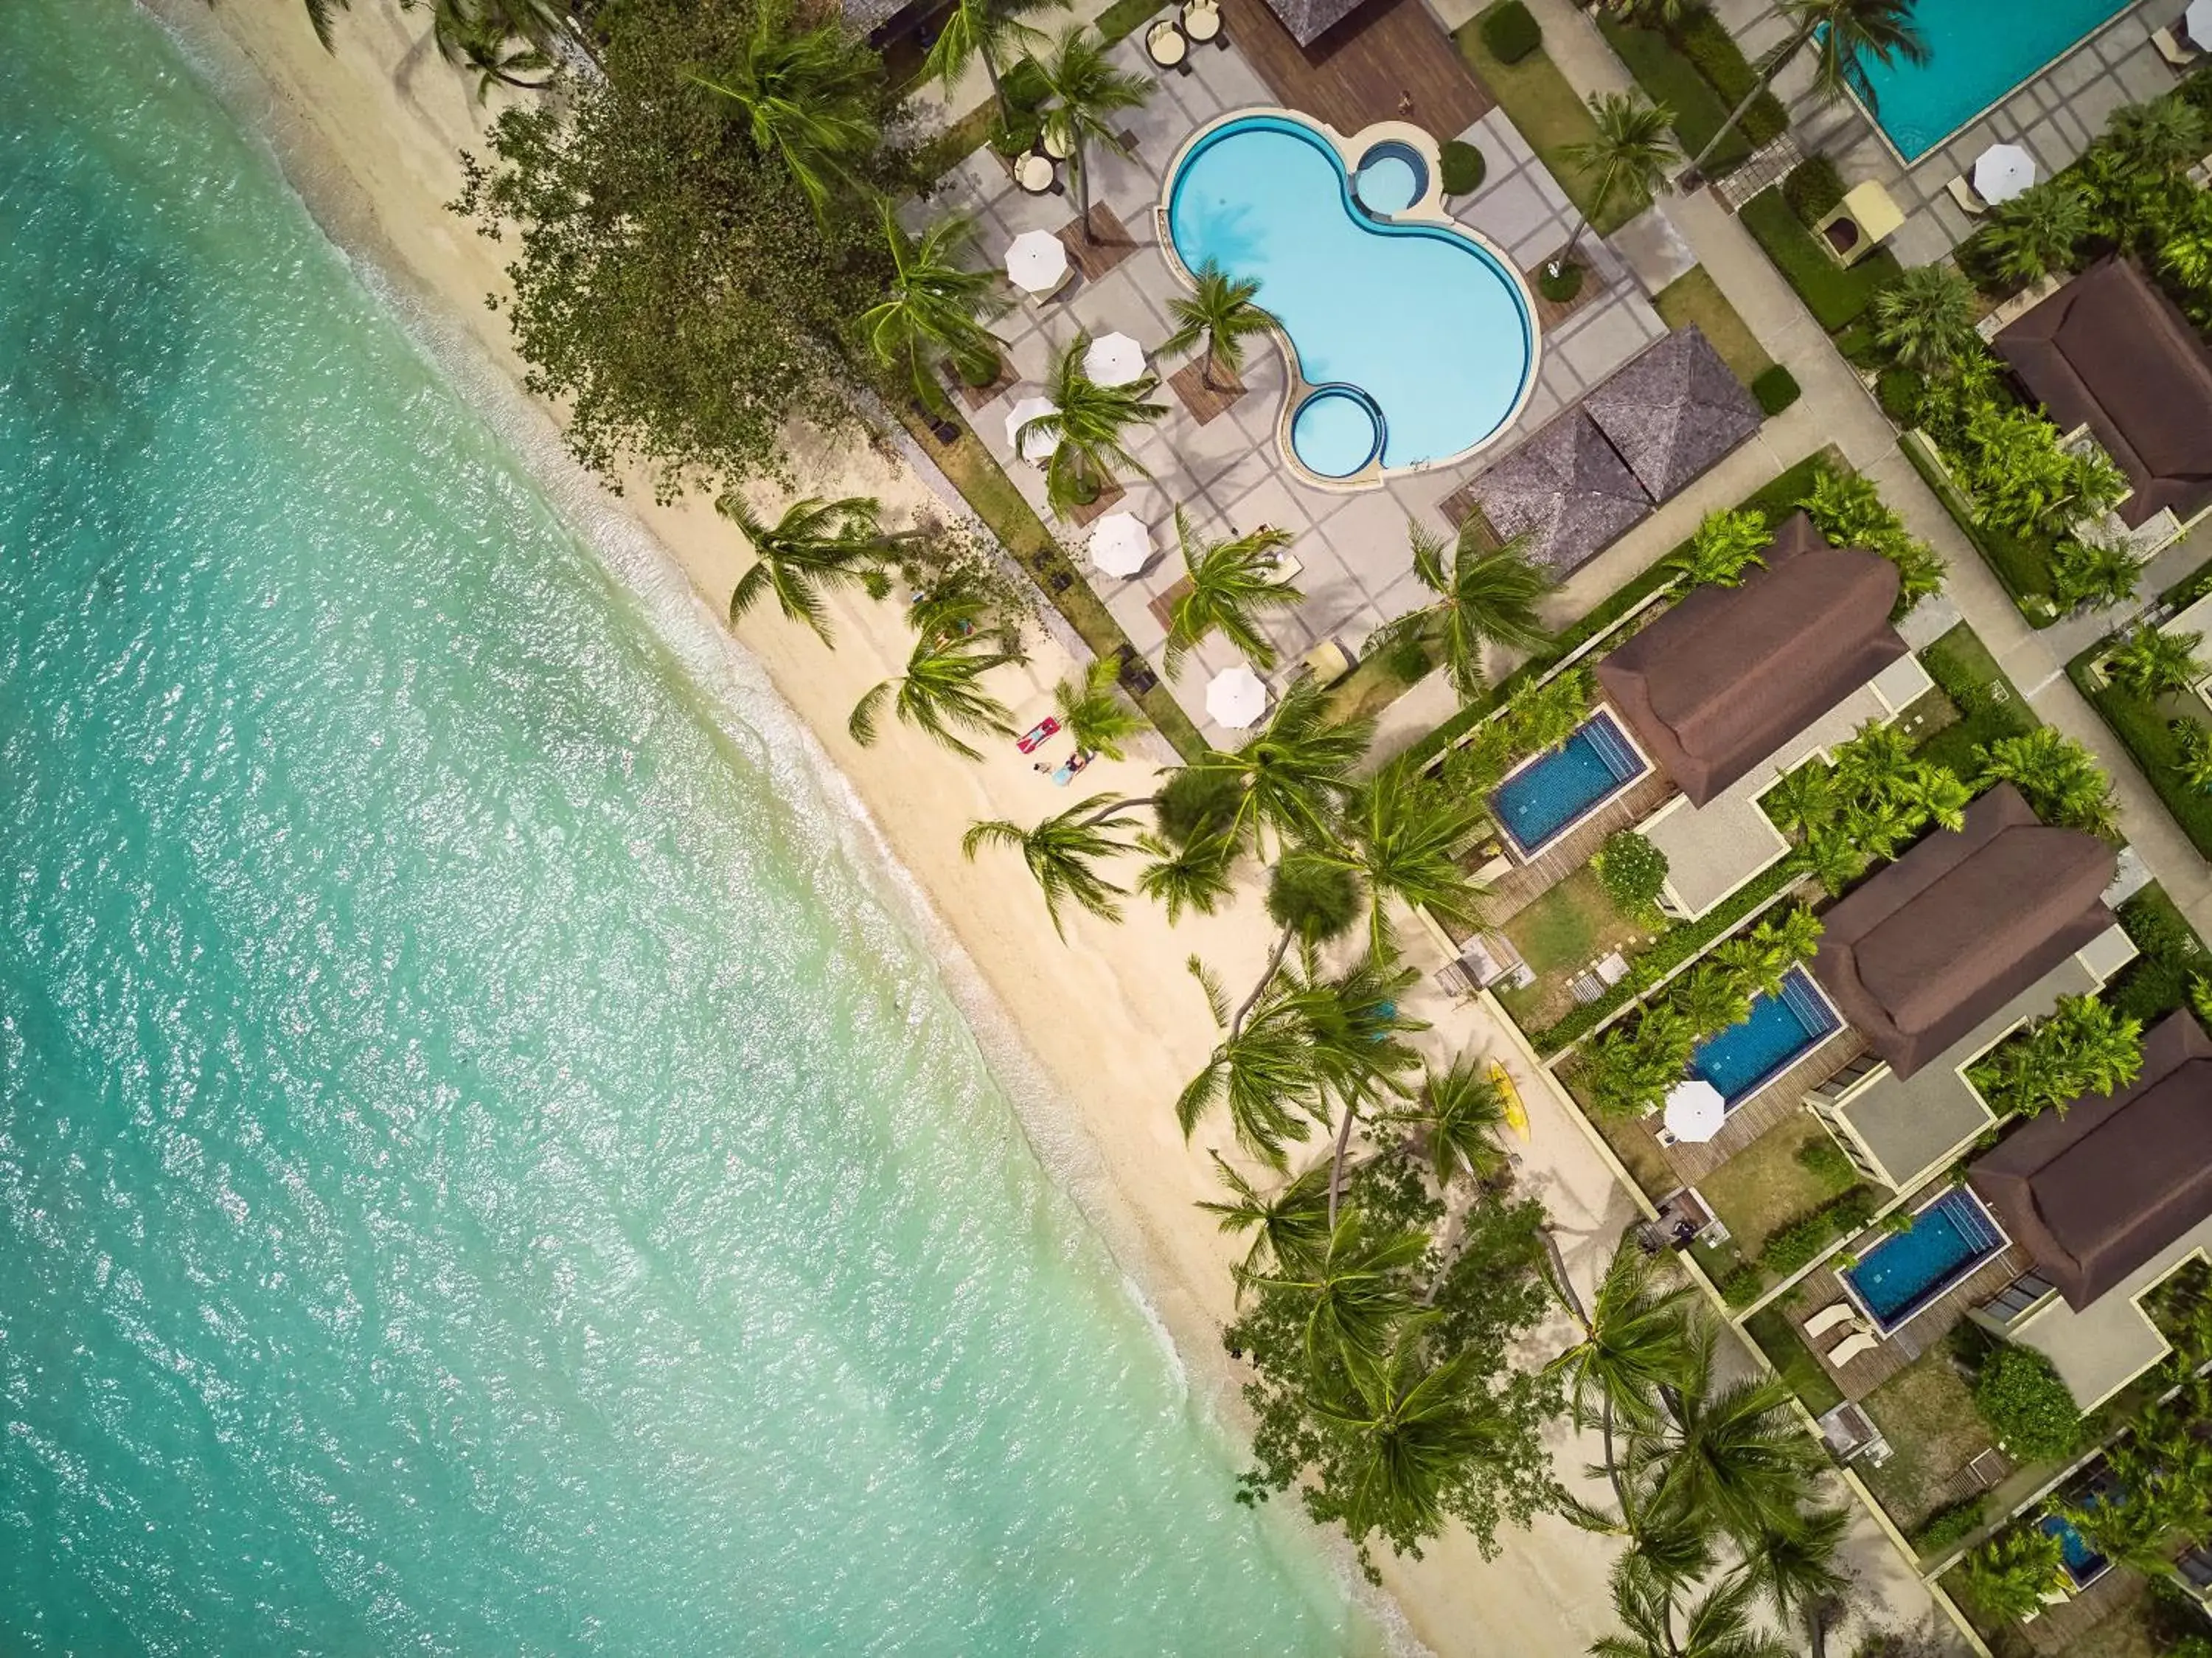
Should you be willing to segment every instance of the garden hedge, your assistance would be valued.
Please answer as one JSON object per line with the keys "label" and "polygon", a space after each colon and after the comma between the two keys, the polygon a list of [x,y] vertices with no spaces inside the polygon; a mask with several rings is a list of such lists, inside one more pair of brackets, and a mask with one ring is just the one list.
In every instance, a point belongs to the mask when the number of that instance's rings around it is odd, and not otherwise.
{"label": "garden hedge", "polygon": [[1851,1189],[1790,1222],[1769,1235],[1760,1253],[1759,1264],[1769,1272],[1785,1277],[1817,1260],[1831,1243],[1863,1228],[1871,1217],[1876,1205],[1872,1190],[1861,1185]]}
{"label": "garden hedge", "polygon": [[2014,1344],[2000,1344],[1985,1357],[1973,1389],[1974,1405],[2006,1450],[2021,1462],[2063,1459],[2080,1447],[2085,1430],[2083,1417],[2068,1387],[2043,1353]]}
{"label": "garden hedge", "polygon": [[1900,273],[1900,266],[1887,248],[1878,249],[1852,267],[1839,266],[1795,213],[1778,186],[1765,191],[1743,205],[1738,217],[1825,329],[1833,332],[1853,322],[1868,308],[1875,293]]}
{"label": "garden hedge", "polygon": [[1784,365],[1774,364],[1759,375],[1753,381],[1751,390],[1764,414],[1770,418],[1780,414],[1799,400],[1802,387],[1790,372]]}
{"label": "garden hedge", "polygon": [[1474,145],[1455,138],[1442,144],[1440,153],[1440,181],[1443,192],[1449,196],[1465,195],[1479,188],[1486,174],[1484,155]]}
{"label": "garden hedge", "polygon": [[1835,163],[1824,155],[1814,155],[1799,162],[1786,177],[1783,185],[1784,194],[1802,222],[1810,228],[1840,204],[1846,191]]}
{"label": "garden hedge", "polygon": [[1540,25],[1522,0],[1503,0],[1481,15],[1479,24],[1483,41],[1492,53],[1502,62],[1510,65],[1528,58],[1542,46],[1542,32]]}

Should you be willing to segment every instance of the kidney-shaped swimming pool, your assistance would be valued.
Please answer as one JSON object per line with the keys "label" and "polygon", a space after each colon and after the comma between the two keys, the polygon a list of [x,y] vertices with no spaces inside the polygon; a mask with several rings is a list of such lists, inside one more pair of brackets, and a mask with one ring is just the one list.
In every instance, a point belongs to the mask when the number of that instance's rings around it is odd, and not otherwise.
{"label": "kidney-shaped swimming pool", "polygon": [[[1465,455],[1497,433],[1517,410],[1534,369],[1534,330],[1524,288],[1486,245],[1440,224],[1388,219],[1358,205],[1342,155],[1323,131],[1286,113],[1237,116],[1201,136],[1182,156],[1168,191],[1168,229],[1175,251],[1189,271],[1212,262],[1231,276],[1258,281],[1257,303],[1274,317],[1294,347],[1305,389],[1290,429],[1296,458],[1322,477],[1349,478],[1377,460],[1387,471]],[[1390,141],[1375,145],[1378,168],[1402,163]],[[1302,418],[1304,402],[1318,399],[1312,418]]]}

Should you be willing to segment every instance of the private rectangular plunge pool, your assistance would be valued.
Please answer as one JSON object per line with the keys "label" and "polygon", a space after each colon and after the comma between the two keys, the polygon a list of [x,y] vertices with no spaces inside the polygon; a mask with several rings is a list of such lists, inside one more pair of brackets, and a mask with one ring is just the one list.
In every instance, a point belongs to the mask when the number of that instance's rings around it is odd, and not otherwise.
{"label": "private rectangular plunge pool", "polygon": [[2057,1514],[2047,1514],[2039,1521],[2039,1528],[2044,1534],[2057,1539],[2061,1545],[2064,1570],[2076,1589],[2086,1588],[2109,1570],[2109,1559],[2095,1551],[2068,1518]]}
{"label": "private rectangular plunge pool", "polygon": [[1490,800],[1493,816],[1516,851],[1526,858],[1650,769],[1607,714],[1601,712],[1584,722],[1559,747],[1524,763],[1492,791]]}
{"label": "private rectangular plunge pool", "polygon": [[1970,1189],[1960,1186],[1947,1192],[1916,1212],[1910,1230],[1887,1235],[1840,1275],[1844,1284],[1885,1336],[1896,1330],[2006,1247],[2007,1238]]}
{"label": "private rectangular plunge pool", "polygon": [[1748,1018],[1701,1042],[1693,1051],[1690,1074],[1713,1085],[1730,1109],[1754,1093],[1841,1027],[1841,1021],[1805,971],[1794,968],[1783,981],[1780,995],[1755,997]]}

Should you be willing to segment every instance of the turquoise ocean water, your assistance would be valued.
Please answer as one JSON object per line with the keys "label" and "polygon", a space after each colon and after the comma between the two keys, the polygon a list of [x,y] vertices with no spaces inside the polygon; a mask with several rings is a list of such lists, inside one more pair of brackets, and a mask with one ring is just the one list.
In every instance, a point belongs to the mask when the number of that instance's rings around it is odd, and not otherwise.
{"label": "turquoise ocean water", "polygon": [[1369,1635],[1313,1546],[1230,1500],[1237,1465],[1104,1247],[1035,1155],[927,951],[836,822],[791,732],[681,607],[635,600],[335,251],[167,40],[121,0],[4,0],[0,35],[0,1652],[1293,1654],[1339,1651]]}

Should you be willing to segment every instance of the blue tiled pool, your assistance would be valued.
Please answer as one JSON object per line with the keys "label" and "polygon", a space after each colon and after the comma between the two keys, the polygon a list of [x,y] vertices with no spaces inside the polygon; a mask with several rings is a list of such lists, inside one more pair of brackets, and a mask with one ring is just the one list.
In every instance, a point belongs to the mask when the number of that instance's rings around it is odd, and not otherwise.
{"label": "blue tiled pool", "polygon": [[1841,1276],[1885,1334],[1898,1327],[2004,1247],[2007,1240],[1970,1190],[1962,1187],[1951,1190],[1917,1212],[1910,1230],[1886,1237]]}
{"label": "blue tiled pool", "polygon": [[1583,723],[1562,746],[1529,762],[1504,780],[1490,797],[1493,815],[1503,830],[1523,855],[1535,850],[1649,769],[1607,714],[1600,713]]}
{"label": "blue tiled pool", "polygon": [[1691,1074],[1711,1083],[1733,1107],[1838,1027],[1839,1020],[1802,970],[1793,970],[1784,981],[1780,996],[1754,997],[1748,1018],[1699,1044],[1693,1052]]}
{"label": "blue tiled pool", "polygon": [[1930,52],[1925,64],[1866,63],[1865,69],[1875,101],[1873,114],[1891,143],[1907,162],[1917,161],[2132,3],[2132,0],[1917,0],[1912,15]]}
{"label": "blue tiled pool", "polygon": [[2094,1551],[2071,1522],[2059,1514],[2045,1515],[2039,1527],[2046,1535],[2057,1538],[2061,1543],[2065,1570],[2077,1588],[2083,1588],[2104,1573],[2109,1564],[2106,1557]]}

